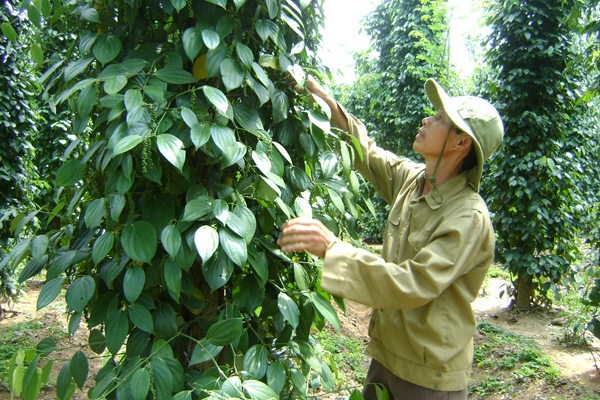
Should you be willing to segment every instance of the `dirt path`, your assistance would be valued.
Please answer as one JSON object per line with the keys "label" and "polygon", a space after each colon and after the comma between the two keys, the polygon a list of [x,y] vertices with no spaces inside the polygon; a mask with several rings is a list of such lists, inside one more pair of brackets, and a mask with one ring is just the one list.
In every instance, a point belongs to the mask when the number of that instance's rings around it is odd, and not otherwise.
{"label": "dirt path", "polygon": [[[577,398],[568,393],[571,387],[565,380],[569,380],[572,385],[584,387],[591,391],[600,394],[600,376],[596,370],[594,358],[587,348],[572,346],[568,347],[561,343],[563,332],[558,311],[537,310],[524,313],[508,310],[509,301],[506,295],[499,297],[506,288],[505,281],[501,279],[492,278],[487,280],[482,295],[472,304],[478,320],[486,320],[505,329],[533,340],[540,349],[547,355],[560,371],[562,379],[557,382],[557,387],[545,387],[544,381],[533,385],[519,395],[519,400],[535,400],[557,398],[555,393],[553,397],[546,392],[555,391],[571,399]],[[600,351],[600,344],[599,340],[593,340],[590,348],[598,358]],[[500,398],[514,398],[512,397],[496,397]]]}
{"label": "dirt path", "polygon": [[[472,305],[478,320],[486,320],[496,325],[534,340],[538,347],[548,355],[561,373],[561,380],[553,387],[548,387],[546,382],[538,382],[514,395],[502,395],[485,397],[493,400],[508,399],[530,400],[557,399],[578,399],[571,393],[574,386],[579,385],[600,394],[600,379],[595,367],[593,358],[588,350],[581,348],[566,347],[560,343],[563,328],[552,323],[559,318],[557,311],[537,311],[526,313],[519,313],[508,310],[508,298],[498,296],[505,289],[503,280],[491,278],[487,280],[481,295]],[[59,348],[65,348],[54,353],[54,358],[59,359],[53,369],[54,384],[61,366],[73,355],[77,348],[68,348],[86,343],[88,333],[83,323],[73,337],[68,337],[64,310],[65,302],[58,300],[39,312],[36,311],[36,301],[41,287],[41,283],[33,283],[27,288],[25,296],[10,308],[16,313],[5,313],[4,319],[0,320],[0,334],[7,331],[10,326],[27,321],[37,321],[41,329],[32,331],[16,332],[14,339],[36,343],[43,338],[50,335],[55,336]],[[369,343],[368,326],[371,313],[370,308],[355,303],[347,302],[347,316],[340,315],[343,335],[362,339],[365,345]],[[94,376],[101,366],[101,359],[94,354],[87,354],[96,357],[90,361],[90,377]],[[49,400],[57,398],[51,388],[47,388],[40,394],[39,399]],[[72,399],[86,399],[88,397],[77,389]],[[591,348],[596,354],[600,354],[600,344],[597,340]],[[0,390],[0,400],[10,399],[10,393]],[[94,385],[91,377],[86,384]]]}

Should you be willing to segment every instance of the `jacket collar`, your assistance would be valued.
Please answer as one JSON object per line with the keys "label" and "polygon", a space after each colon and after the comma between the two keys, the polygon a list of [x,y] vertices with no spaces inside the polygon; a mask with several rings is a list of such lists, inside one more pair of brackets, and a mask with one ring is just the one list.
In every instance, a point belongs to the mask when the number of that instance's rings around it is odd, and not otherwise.
{"label": "jacket collar", "polygon": [[[468,184],[468,171],[465,171],[441,185],[438,188],[442,196],[442,203],[439,202],[439,193],[435,193],[433,190],[424,196],[420,196],[418,200],[424,199],[433,211],[434,210],[439,209],[446,201],[464,189]],[[420,187],[423,187],[425,180],[425,172],[419,178],[419,183]]]}

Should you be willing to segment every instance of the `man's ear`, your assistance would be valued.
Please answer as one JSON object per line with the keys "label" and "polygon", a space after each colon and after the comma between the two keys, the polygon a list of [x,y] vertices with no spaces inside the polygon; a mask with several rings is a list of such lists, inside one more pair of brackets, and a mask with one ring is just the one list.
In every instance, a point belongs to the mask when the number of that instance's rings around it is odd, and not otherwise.
{"label": "man's ear", "polygon": [[463,134],[463,135],[460,139],[455,145],[457,150],[466,151],[467,153],[472,145],[472,139],[469,135],[465,134]]}

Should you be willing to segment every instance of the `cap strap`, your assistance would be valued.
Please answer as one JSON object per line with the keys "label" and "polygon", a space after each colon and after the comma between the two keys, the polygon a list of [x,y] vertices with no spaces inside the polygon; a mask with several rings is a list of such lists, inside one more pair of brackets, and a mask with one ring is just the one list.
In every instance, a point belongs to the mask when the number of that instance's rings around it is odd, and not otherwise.
{"label": "cap strap", "polygon": [[[443,200],[443,196],[441,192],[436,185],[435,175],[437,172],[441,162],[449,134],[452,128],[452,124],[451,123],[447,132],[443,146],[432,175],[429,179],[425,172],[425,179],[429,181],[433,185],[432,194],[432,199],[438,204],[442,204]],[[439,202],[435,197],[436,193],[439,194]]]}

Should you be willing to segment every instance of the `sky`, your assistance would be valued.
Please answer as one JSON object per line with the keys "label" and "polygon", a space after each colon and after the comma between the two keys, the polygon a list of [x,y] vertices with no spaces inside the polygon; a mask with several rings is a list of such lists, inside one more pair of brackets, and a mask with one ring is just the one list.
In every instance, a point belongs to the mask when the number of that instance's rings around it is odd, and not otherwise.
{"label": "sky", "polygon": [[[324,0],[324,8],[326,17],[325,28],[323,32],[324,39],[322,45],[323,49],[319,53],[324,64],[335,70],[339,69],[342,73],[336,76],[336,82],[341,83],[350,83],[354,80],[352,51],[368,49],[370,40],[366,34],[360,32],[360,22],[363,16],[372,11],[379,0]],[[454,3],[454,9],[450,31],[451,45],[451,62],[468,75],[473,69],[473,63],[464,44],[464,39],[473,27],[473,17],[472,6],[473,0],[449,0],[451,5]]]}

